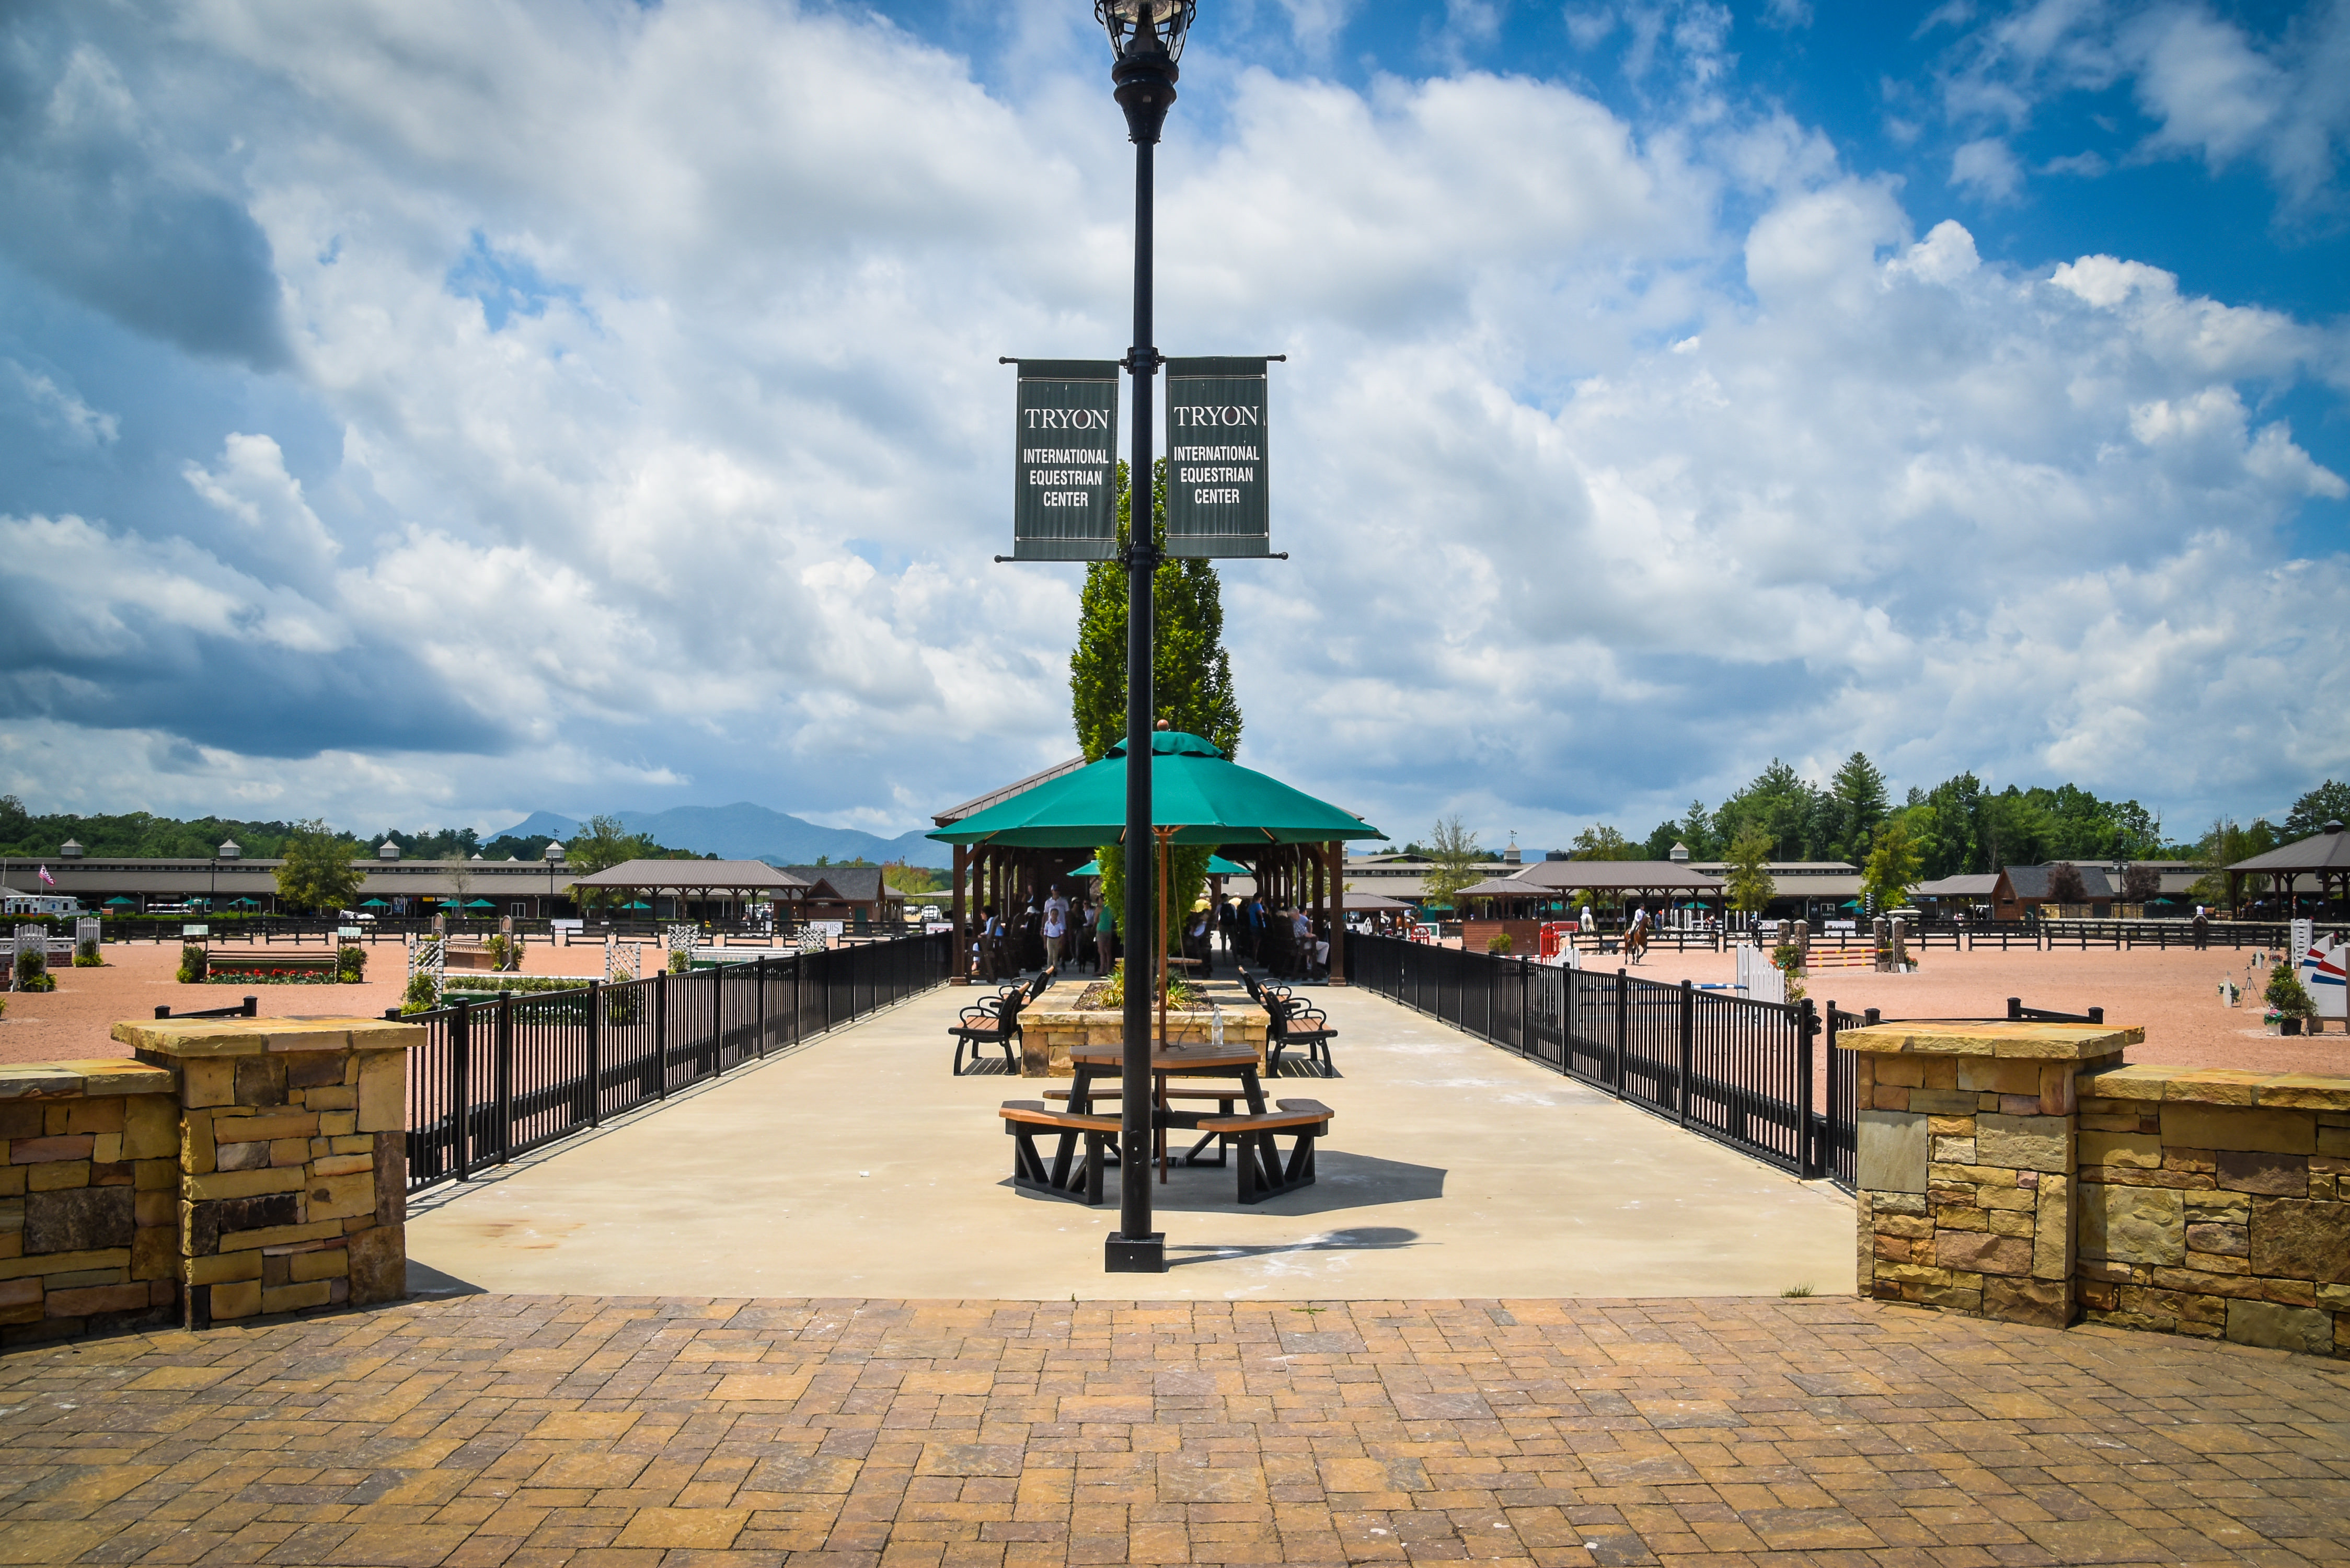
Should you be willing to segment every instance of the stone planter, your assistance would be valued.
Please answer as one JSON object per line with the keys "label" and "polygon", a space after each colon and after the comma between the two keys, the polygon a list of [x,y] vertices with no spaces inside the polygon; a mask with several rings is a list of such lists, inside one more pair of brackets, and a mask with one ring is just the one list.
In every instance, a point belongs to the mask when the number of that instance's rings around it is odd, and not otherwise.
{"label": "stone planter", "polygon": [[[1116,1010],[1038,1009],[1026,1010],[1021,1016],[1024,1077],[1066,1077],[1074,1075],[1068,1053],[1074,1048],[1115,1047],[1123,1043],[1123,1014]],[[1253,1049],[1261,1064],[1264,1058],[1269,1019],[1263,1009],[1245,1002],[1222,1008],[1225,1046]],[[1211,1044],[1213,1013],[1207,1010],[1170,1012],[1167,1014],[1167,1037],[1171,1045],[1196,1046]]]}

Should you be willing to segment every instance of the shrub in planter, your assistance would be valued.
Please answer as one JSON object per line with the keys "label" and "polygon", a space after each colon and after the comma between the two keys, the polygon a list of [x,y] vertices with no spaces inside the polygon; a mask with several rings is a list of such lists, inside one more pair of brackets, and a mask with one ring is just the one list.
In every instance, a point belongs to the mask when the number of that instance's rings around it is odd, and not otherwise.
{"label": "shrub in planter", "polygon": [[439,1005],[438,991],[433,976],[428,971],[421,971],[411,978],[403,996],[400,1011],[404,1015],[432,1010]]}
{"label": "shrub in planter", "polygon": [[1486,940],[1485,950],[1489,954],[1506,955],[1512,951],[1513,944],[1512,937],[1506,932],[1493,934]]}
{"label": "shrub in planter", "polygon": [[101,967],[104,961],[99,951],[99,940],[93,937],[77,940],[73,961],[74,967]]}
{"label": "shrub in planter", "polygon": [[668,968],[670,972],[681,974],[691,971],[691,955],[689,950],[677,950],[671,953]]}
{"label": "shrub in planter", "polygon": [[208,953],[204,947],[186,944],[182,950],[176,978],[181,983],[202,983],[206,980],[208,972]]}
{"label": "shrub in planter", "polygon": [[45,992],[54,990],[54,979],[48,974],[46,953],[37,951],[17,953],[15,964],[16,986],[19,991]]}
{"label": "shrub in planter", "polygon": [[365,950],[357,946],[347,945],[339,948],[337,954],[337,975],[343,982],[359,983],[363,982],[367,956]]}
{"label": "shrub in planter", "polygon": [[1807,993],[1800,977],[1804,971],[1804,949],[1793,942],[1783,942],[1773,949],[1770,962],[1784,975],[1785,1000],[1791,1004],[1803,1001]]}
{"label": "shrub in planter", "polygon": [[2264,999],[2290,1033],[2300,1033],[2303,1022],[2317,1015],[2315,1003],[2288,961],[2273,965],[2264,992]]}

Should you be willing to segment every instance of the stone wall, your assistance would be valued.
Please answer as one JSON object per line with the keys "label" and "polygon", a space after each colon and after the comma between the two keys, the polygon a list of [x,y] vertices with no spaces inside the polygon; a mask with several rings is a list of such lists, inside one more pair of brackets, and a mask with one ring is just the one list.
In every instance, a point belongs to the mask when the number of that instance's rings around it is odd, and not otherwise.
{"label": "stone wall", "polygon": [[1857,1284],[1860,1293],[1944,1310],[2054,1326],[2088,1320],[2350,1356],[2350,1079],[2123,1065],[2123,1049],[2142,1040],[2142,1030],[2083,1024],[1882,1025],[1842,1033],[1838,1046],[1853,1050],[1858,1112]]}
{"label": "stone wall", "polygon": [[[1071,1076],[1074,1070],[1068,1054],[1072,1048],[1119,1046],[1123,1041],[1122,1015],[1116,1011],[1031,1010],[1022,1013],[1022,1072],[1024,1076]],[[1244,1002],[1222,1008],[1225,1046],[1254,1049],[1261,1064],[1265,1056],[1269,1018],[1263,1008]],[[1170,1011],[1167,1016],[1167,1040],[1176,1046],[1203,1046],[1211,1043],[1213,1014],[1208,1011]],[[1154,1038],[1158,1017],[1154,1008]]]}
{"label": "stone wall", "polygon": [[98,1060],[0,1066],[0,1345],[172,1320],[176,1304],[178,1125],[174,1074],[129,1061]]}
{"label": "stone wall", "polygon": [[0,1066],[0,1345],[172,1320],[200,1328],[213,1321],[395,1299],[404,1293],[406,1048],[424,1035],[418,1026],[354,1019],[242,1019],[139,1021],[113,1028],[140,1058]]}
{"label": "stone wall", "polygon": [[2085,1075],[2080,1081],[2080,1300],[2085,1317],[2095,1321],[2323,1354],[2350,1355],[2350,1079],[2218,1071],[2189,1072],[2141,1065]]}

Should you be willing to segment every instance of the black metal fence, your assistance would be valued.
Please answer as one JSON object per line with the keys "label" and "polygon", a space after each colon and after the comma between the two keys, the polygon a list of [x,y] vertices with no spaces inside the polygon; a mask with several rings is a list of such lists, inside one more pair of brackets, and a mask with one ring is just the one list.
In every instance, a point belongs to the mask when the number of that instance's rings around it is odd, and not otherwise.
{"label": "black metal fence", "polygon": [[951,939],[934,934],[799,955],[778,955],[617,984],[587,982],[578,990],[501,996],[496,1002],[459,1004],[408,1017],[430,1031],[428,1041],[408,1053],[408,1189],[427,1189],[598,1125],[601,1120],[766,1055],[946,981]]}
{"label": "black metal fence", "polygon": [[[1780,1005],[1607,972],[1565,968],[1388,938],[1357,936],[1348,945],[1349,971],[1357,982],[1783,1169],[1851,1184],[1855,1147],[1852,1074],[1832,1047],[1835,1030],[1861,1023],[1856,1015],[1831,1011],[1825,1022],[1811,1002]],[[1822,1045],[1827,1046],[1825,1096],[1815,1077]]]}

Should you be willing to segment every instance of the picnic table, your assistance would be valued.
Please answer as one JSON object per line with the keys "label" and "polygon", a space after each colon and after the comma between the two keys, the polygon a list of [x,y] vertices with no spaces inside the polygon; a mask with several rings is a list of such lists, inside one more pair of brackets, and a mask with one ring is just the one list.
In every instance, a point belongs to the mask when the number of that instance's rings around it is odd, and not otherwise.
{"label": "picnic table", "polygon": [[[1170,1127],[1196,1130],[1201,1118],[1201,1114],[1170,1109],[1169,1077],[1238,1077],[1252,1116],[1267,1115],[1255,1050],[1164,1046],[1151,1053],[1156,1154],[1161,1184],[1168,1180],[1167,1131]],[[1089,1115],[1096,1094],[1094,1079],[1106,1075],[1114,1081],[1122,1074],[1123,1051],[1114,1046],[1070,1052],[1074,1075],[1069,1101],[1072,1112]],[[1185,1157],[1188,1164],[1214,1136],[1211,1133]],[[1231,1096],[1222,1096],[1223,1115],[1230,1116]]]}

